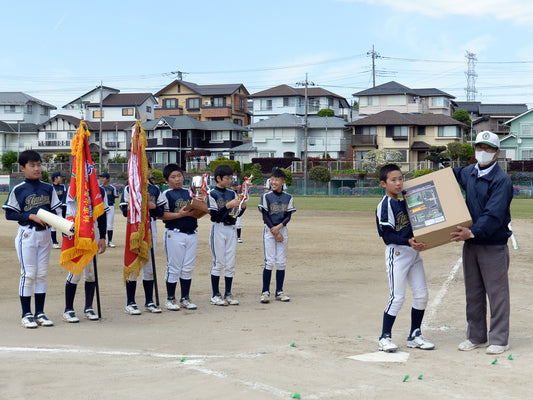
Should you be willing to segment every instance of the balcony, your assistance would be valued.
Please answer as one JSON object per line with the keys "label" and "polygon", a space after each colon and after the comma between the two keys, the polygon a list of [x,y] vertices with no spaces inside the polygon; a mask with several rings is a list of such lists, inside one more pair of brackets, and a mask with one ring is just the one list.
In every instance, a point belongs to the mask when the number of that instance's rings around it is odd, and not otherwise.
{"label": "balcony", "polygon": [[231,118],[232,114],[232,110],[231,107],[221,107],[203,106],[201,109],[202,117],[207,119],[212,118]]}
{"label": "balcony", "polygon": [[377,146],[377,137],[374,135],[352,135],[351,144],[353,146]]}
{"label": "balcony", "polygon": [[38,146],[41,147],[70,147],[71,145],[71,141],[69,140],[42,140],[38,141]]}
{"label": "balcony", "polygon": [[180,146],[180,142],[178,138],[152,138],[147,140],[148,144],[147,148],[148,147],[166,147],[179,148]]}
{"label": "balcony", "polygon": [[113,148],[113,149],[121,147],[120,146],[120,142],[116,142],[117,141],[113,142],[105,142],[105,147],[108,148]]}

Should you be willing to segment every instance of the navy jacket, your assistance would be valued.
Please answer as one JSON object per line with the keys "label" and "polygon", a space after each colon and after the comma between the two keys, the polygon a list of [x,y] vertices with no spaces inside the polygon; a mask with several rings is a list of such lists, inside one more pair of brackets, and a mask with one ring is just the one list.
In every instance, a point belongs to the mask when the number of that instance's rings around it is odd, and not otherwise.
{"label": "navy jacket", "polygon": [[486,175],[478,178],[477,171],[474,164],[466,167],[454,168],[454,172],[458,182],[466,193],[466,203],[474,224],[470,229],[475,236],[473,239],[468,239],[470,243],[489,245],[499,245],[506,244],[511,232],[508,227],[511,220],[510,211],[510,204],[513,197],[513,189],[511,180],[507,174],[496,164],[492,170]]}

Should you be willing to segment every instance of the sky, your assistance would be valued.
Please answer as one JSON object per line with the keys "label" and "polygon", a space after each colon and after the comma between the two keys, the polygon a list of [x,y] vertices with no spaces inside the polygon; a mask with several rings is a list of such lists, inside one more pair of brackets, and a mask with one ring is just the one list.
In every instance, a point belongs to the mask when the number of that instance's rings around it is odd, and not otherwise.
{"label": "sky", "polygon": [[485,103],[521,103],[533,108],[533,3],[529,0],[405,0],[276,0],[264,1],[212,0],[107,1],[95,0],[89,2],[28,0],[3,4],[2,29],[4,33],[0,53],[0,92],[24,92],[59,108],[100,85],[119,89],[122,93],[145,92],[155,93],[176,79],[178,70],[182,72],[183,80],[199,84],[242,83],[251,94],[282,84],[297,87],[308,79],[310,85],[321,87],[344,97],[352,104],[353,94],[373,86],[372,54],[375,50],[375,85],[395,81],[412,89],[437,88],[455,97],[457,101],[467,101],[467,52],[475,54],[475,100]]}

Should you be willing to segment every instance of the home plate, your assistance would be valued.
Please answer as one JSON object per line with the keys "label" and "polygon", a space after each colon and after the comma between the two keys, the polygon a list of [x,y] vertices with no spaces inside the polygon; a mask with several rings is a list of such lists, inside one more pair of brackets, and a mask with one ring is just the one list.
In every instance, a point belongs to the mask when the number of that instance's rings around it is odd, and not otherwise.
{"label": "home plate", "polygon": [[409,353],[405,352],[400,352],[388,353],[381,351],[369,353],[359,355],[349,356],[347,358],[360,361],[371,362],[406,362],[409,357]]}

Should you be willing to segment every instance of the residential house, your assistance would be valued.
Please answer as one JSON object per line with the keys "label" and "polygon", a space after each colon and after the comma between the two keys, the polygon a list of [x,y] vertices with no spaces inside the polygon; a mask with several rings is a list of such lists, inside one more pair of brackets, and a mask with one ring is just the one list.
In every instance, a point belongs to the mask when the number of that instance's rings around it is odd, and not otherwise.
{"label": "residential house", "polygon": [[458,109],[465,109],[470,115],[472,122],[473,135],[482,131],[490,131],[500,135],[506,135],[509,133],[510,125],[506,123],[513,118],[520,115],[528,110],[528,109],[526,104],[483,104],[480,102],[453,102],[454,111]]}
{"label": "residential house", "polygon": [[[223,156],[233,159],[230,149],[243,143],[243,135],[248,129],[232,122],[223,120],[207,121],[201,121],[186,115],[179,115],[175,116],[166,116],[153,120],[144,122],[143,126],[147,134],[148,144],[146,151],[148,160],[152,162],[153,167],[160,169],[169,163],[176,163],[186,170],[190,169],[187,165],[199,166],[201,162],[204,168],[211,159]],[[189,160],[194,164],[186,164]]]}
{"label": "residential house", "polygon": [[38,136],[38,127],[39,125],[31,123],[8,123],[0,121],[0,158],[5,153],[11,151],[18,153],[28,149],[32,149],[35,142]]}
{"label": "residential house", "polygon": [[50,104],[22,92],[0,92],[0,121],[11,123],[39,124],[47,120],[50,116],[50,111],[56,109],[56,107]]}
{"label": "residential house", "polygon": [[376,149],[387,149],[399,151],[403,155],[404,169],[414,170],[425,163],[425,158],[430,146],[445,146],[451,142],[463,142],[463,132],[468,126],[446,115],[440,114],[416,114],[402,113],[392,110],[387,110],[358,120],[347,124],[351,131],[351,143],[356,161],[360,161],[368,151]]}
{"label": "residential house", "polygon": [[[255,123],[282,114],[292,114],[298,116],[305,116],[305,88],[294,88],[284,84],[251,95],[250,97],[253,101],[253,123]],[[308,104],[307,111],[308,116],[316,115],[319,110],[328,108],[333,110],[336,117],[344,118],[350,121],[353,120],[352,110],[346,99],[336,94],[322,88],[316,87],[307,87]]]}
{"label": "residential house", "polygon": [[359,116],[373,115],[387,110],[391,110],[400,113],[426,113],[441,114],[451,116],[453,112],[450,100],[456,97],[435,88],[412,89],[393,81],[352,94],[359,99]]}
{"label": "residential house", "polygon": [[[231,150],[239,157],[241,162],[249,163],[253,157],[295,157],[305,159],[305,118],[291,114],[282,114],[249,125],[252,142]],[[343,118],[335,117],[326,117],[308,116],[307,157],[323,157],[327,153],[332,158],[343,159],[350,150],[350,133],[345,126],[346,122]]]}
{"label": "residential house", "polygon": [[178,79],[172,82],[154,95],[158,98],[158,106],[155,111],[155,118],[160,118],[164,116],[172,116],[185,115],[201,121],[228,121],[240,126],[244,126],[250,124],[250,116],[248,110],[247,98],[249,93],[243,84],[229,84],[199,85],[194,83],[183,81]]}
{"label": "residential house", "polygon": [[501,139],[501,149],[500,158],[506,158],[512,160],[533,160],[533,109],[531,109],[507,121],[506,124],[510,126],[509,134]]}
{"label": "residential house", "polygon": [[[157,102],[154,96],[150,93],[122,93],[117,89],[103,86],[99,86],[63,106],[59,114],[43,124],[39,131],[39,136],[36,150],[45,153],[70,152],[70,141],[79,125],[79,120],[84,119],[87,123],[91,132],[89,139],[91,151],[99,153],[102,145],[102,157],[104,162],[117,156],[126,156],[129,146],[129,139],[131,134],[128,129],[139,119],[154,119],[154,108]],[[102,140],[100,140],[100,128],[102,132]]]}

